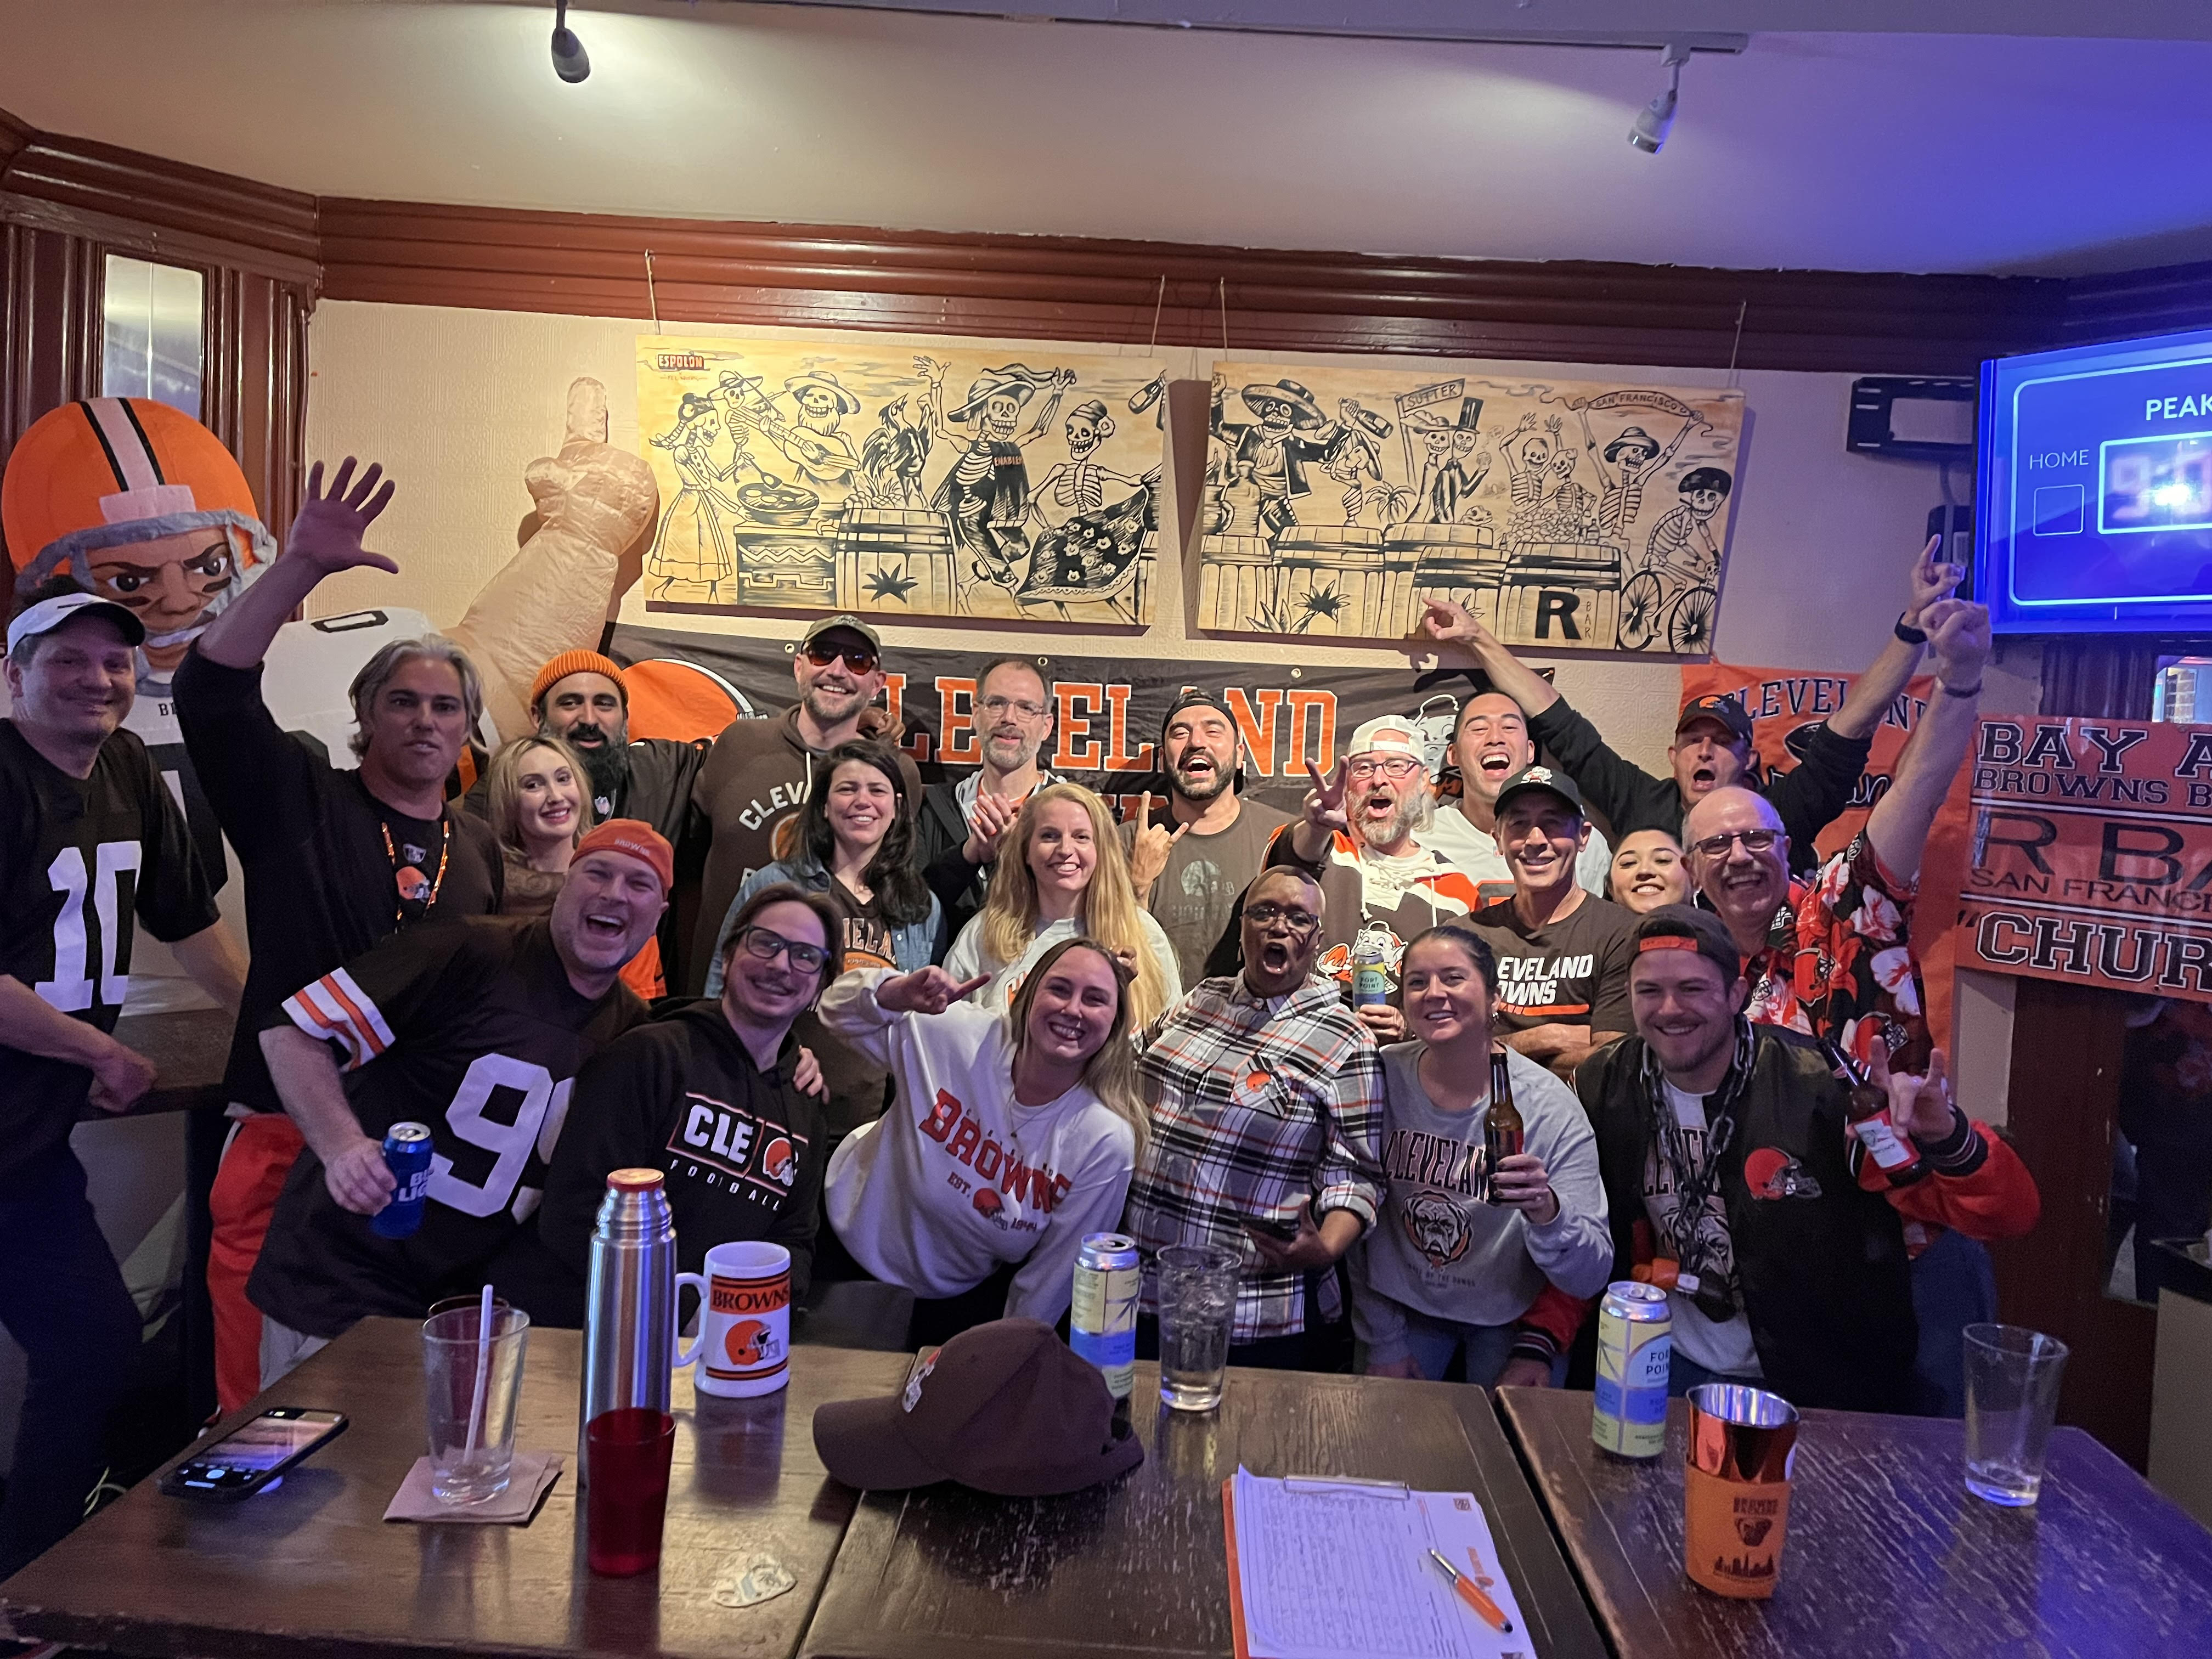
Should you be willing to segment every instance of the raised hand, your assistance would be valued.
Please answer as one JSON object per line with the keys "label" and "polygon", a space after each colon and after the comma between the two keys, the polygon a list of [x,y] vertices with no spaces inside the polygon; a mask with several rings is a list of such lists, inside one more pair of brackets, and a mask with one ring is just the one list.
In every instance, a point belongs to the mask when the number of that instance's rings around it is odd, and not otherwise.
{"label": "raised hand", "polygon": [[1432,599],[1426,602],[1421,623],[1422,631],[1430,638],[1443,642],[1462,642],[1476,647],[1488,641],[1488,631],[1468,608],[1454,601]]}
{"label": "raised hand", "polygon": [[373,463],[355,479],[356,458],[345,458],[325,494],[322,488],[324,464],[318,462],[312,467],[304,500],[284,541],[283,556],[302,560],[321,576],[356,568],[370,568],[397,574],[398,564],[385,556],[366,550],[362,541],[368,526],[380,514],[393,495],[394,483],[382,477],[380,464]]}
{"label": "raised hand", "polygon": [[1990,613],[1986,606],[1973,602],[1946,598],[1936,600],[1925,610],[1921,625],[1928,634],[1936,674],[1946,687],[1962,693],[1978,686],[1992,647]]}
{"label": "raised hand", "polygon": [[1142,793],[1130,854],[1132,882],[1140,900],[1164,872],[1174,846],[1189,829],[1188,823],[1178,826],[1172,833],[1151,823],[1152,796],[1149,790]]}
{"label": "raised hand", "polygon": [[1305,823],[1325,839],[1348,828],[1348,815],[1344,805],[1348,779],[1348,762],[1340,759],[1326,781],[1310,757],[1304,763],[1315,787],[1305,794],[1303,805]]}
{"label": "raised hand", "polygon": [[960,981],[942,967],[933,964],[911,974],[887,978],[876,986],[876,1001],[885,1012],[937,1014],[988,984],[991,975],[984,975]]}
{"label": "raised hand", "polygon": [[1000,842],[1018,816],[1018,809],[1006,799],[979,789],[975,809],[969,819],[969,832],[963,848],[963,856],[971,864],[980,866],[995,860]]}
{"label": "raised hand", "polygon": [[1869,1084],[1886,1091],[1890,1100],[1890,1117],[1894,1128],[1920,1142],[1932,1145],[1944,1140],[1954,1133],[1959,1114],[1952,1097],[1946,1054],[1941,1048],[1931,1049],[1928,1072],[1923,1077],[1891,1072],[1886,1042],[1875,1039],[1866,1069]]}
{"label": "raised hand", "polygon": [[1931,605],[1948,598],[1965,574],[1963,568],[1936,557],[1944,538],[1940,534],[1931,537],[1914,563],[1909,580],[1908,599],[1903,620],[1907,626],[1927,629],[1923,615]]}

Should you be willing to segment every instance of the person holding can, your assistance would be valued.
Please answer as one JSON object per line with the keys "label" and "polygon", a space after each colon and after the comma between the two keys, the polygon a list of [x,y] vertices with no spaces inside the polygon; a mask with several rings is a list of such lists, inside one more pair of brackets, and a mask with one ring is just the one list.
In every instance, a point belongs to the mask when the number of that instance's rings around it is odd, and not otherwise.
{"label": "person holding can", "polygon": [[[1381,1050],[1385,1090],[1381,1158],[1387,1184],[1376,1226],[1351,1255],[1353,1325],[1364,1347],[1367,1374],[1441,1380],[1455,1356],[1463,1356],[1465,1381],[1484,1386],[1558,1385],[1587,1299],[1605,1285],[1613,1255],[1595,1139],[1571,1091],[1537,1061],[1494,1044],[1492,1016],[1498,969],[1487,943],[1462,925],[1444,924],[1419,933],[1406,948],[1400,973],[1405,1013],[1414,1039]],[[1522,1151],[1488,1168],[1483,1127],[1496,1057],[1502,1055],[1525,1134]]]}

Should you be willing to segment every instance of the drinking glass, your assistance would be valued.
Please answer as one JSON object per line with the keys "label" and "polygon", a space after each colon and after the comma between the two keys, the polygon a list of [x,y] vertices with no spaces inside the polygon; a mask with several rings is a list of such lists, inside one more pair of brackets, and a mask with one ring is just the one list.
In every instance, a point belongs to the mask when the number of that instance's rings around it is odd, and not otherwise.
{"label": "drinking glass", "polygon": [[2055,1338],[2021,1327],[1979,1322],[1964,1327],[1966,1406],[1965,1443],[1966,1489],[1986,1500],[2006,1507],[2027,1507],[2037,1503],[2049,1435],[2053,1425],[2068,1346]]}
{"label": "drinking glass", "polygon": [[[519,1394],[529,1325],[528,1315],[499,1299],[492,1304],[489,1342],[480,1342],[481,1301],[475,1296],[439,1302],[423,1324],[427,1427],[434,1495],[442,1502],[460,1504],[484,1502],[507,1490],[511,1474]],[[479,1377],[479,1352],[487,1361]]]}
{"label": "drinking glass", "polygon": [[607,1576],[630,1576],[650,1571],[659,1564],[672,1457],[674,1418],[649,1407],[604,1412],[586,1426],[586,1547],[590,1570]]}
{"label": "drinking glass", "polygon": [[1158,1258],[1158,1302],[1160,1346],[1161,1400],[1176,1410],[1203,1412],[1216,1408],[1223,1395],[1240,1268],[1238,1252],[1220,1245],[1178,1245],[1162,1249]]}

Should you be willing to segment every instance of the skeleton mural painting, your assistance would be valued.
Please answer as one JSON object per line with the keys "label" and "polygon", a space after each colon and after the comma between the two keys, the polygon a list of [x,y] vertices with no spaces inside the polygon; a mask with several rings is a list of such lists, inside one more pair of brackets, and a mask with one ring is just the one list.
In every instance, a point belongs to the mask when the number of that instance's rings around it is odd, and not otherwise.
{"label": "skeleton mural painting", "polygon": [[[1165,377],[1156,360],[1054,351],[1044,362],[1035,348],[974,346],[909,348],[792,341],[679,339],[648,335],[638,338],[639,428],[667,502],[645,571],[647,609],[792,607],[1140,626],[1150,621],[1158,540]],[[1113,410],[1155,418],[1117,422]]]}
{"label": "skeleton mural painting", "polygon": [[1201,511],[1200,627],[1216,631],[1396,639],[1409,635],[1429,597],[1465,603],[1506,641],[1700,655],[1710,651],[1739,447],[1743,400],[1737,392],[1644,387],[1223,362],[1216,364]]}

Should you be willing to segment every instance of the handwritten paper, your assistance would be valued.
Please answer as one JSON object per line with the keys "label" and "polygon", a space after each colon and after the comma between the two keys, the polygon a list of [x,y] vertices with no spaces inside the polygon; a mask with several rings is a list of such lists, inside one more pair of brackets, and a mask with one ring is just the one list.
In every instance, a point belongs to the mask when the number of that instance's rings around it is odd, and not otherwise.
{"label": "handwritten paper", "polygon": [[[1527,1626],[1501,1568],[1480,1504],[1469,1494],[1254,1476],[1240,1467],[1231,1489],[1239,1591],[1247,1659],[1531,1659]],[[1512,1625],[1506,1634],[1493,1630],[1466,1604],[1427,1556],[1433,1548],[1480,1585]]]}

